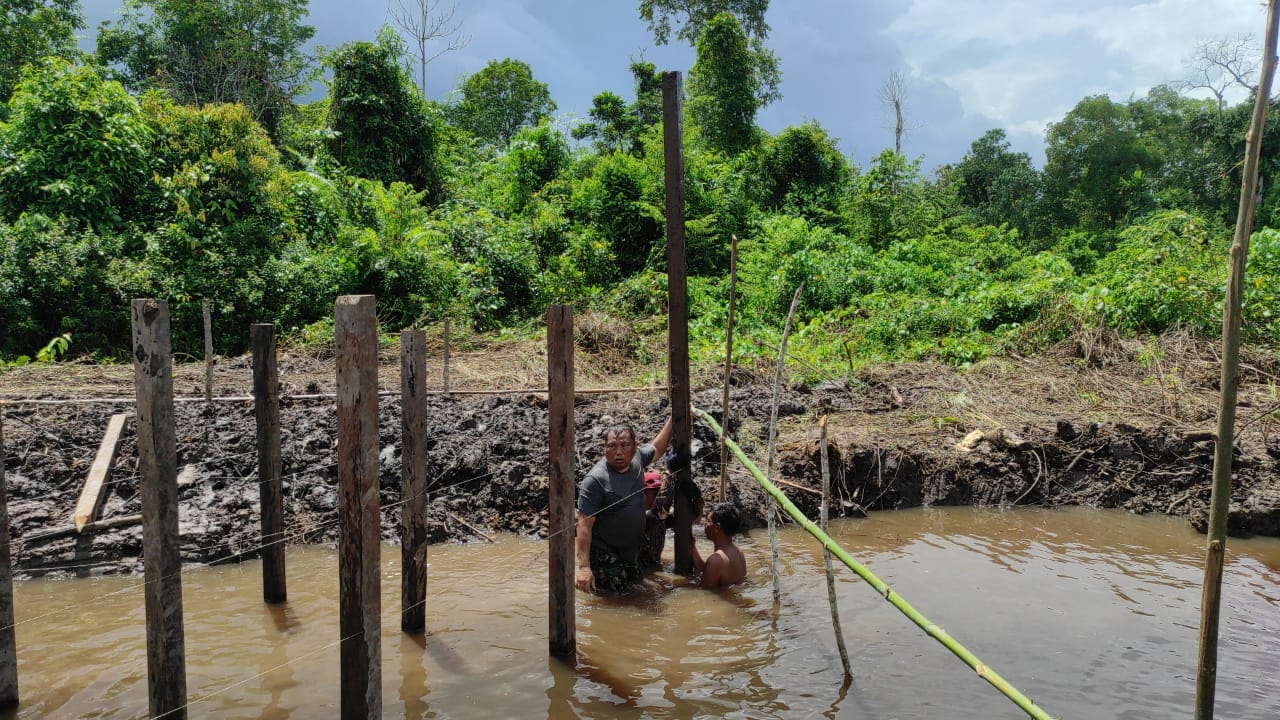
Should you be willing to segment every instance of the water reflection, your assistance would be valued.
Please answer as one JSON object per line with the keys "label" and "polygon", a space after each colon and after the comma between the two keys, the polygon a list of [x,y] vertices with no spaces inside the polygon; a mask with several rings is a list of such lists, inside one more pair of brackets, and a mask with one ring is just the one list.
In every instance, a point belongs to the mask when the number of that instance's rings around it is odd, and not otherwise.
{"label": "water reflection", "polygon": [[[675,575],[657,574],[633,598],[578,597],[578,655],[568,663],[546,655],[546,544],[508,537],[493,545],[433,546],[426,635],[400,633],[398,552],[383,553],[383,690],[385,717],[434,717],[676,718],[711,716],[812,718],[1007,717],[1018,711],[845,569],[837,566],[839,609],[857,681],[846,683],[832,636],[820,546],[800,530],[781,531],[783,600],[772,603],[767,539],[761,530],[742,539],[750,573],[746,584],[719,595],[688,587]],[[940,509],[878,514],[867,520],[833,523],[832,536],[922,611],[1055,716],[1157,718],[1188,714],[1193,696],[1203,539],[1177,521],[1087,510],[998,512]],[[336,559],[331,548],[290,548],[290,601],[281,607],[262,604],[258,565],[192,570],[183,575],[191,716],[302,720],[336,715],[338,701]],[[145,653],[140,591],[136,577],[22,582],[15,588],[22,706],[10,718],[134,718],[146,715]],[[1280,664],[1279,540],[1230,541],[1218,681],[1219,711],[1226,718],[1280,717],[1280,698],[1267,680]],[[74,610],[39,617],[69,604]]]}

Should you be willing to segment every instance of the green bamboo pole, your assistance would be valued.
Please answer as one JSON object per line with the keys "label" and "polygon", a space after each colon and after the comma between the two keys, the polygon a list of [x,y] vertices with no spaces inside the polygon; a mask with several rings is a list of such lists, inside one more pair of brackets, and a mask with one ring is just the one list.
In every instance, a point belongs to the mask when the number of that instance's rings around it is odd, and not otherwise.
{"label": "green bamboo pole", "polygon": [[986,665],[940,627],[927,619],[865,567],[855,560],[799,510],[777,487],[771,483],[736,443],[726,436],[723,430],[710,415],[695,407],[694,414],[708,424],[761,485],[797,523],[822,543],[824,547],[875,589],[883,597],[929,635],[937,640],[974,670],[981,677],[1011,700],[1030,717],[1040,720],[1054,719],[1010,684],[992,668]]}
{"label": "green bamboo pole", "polygon": [[1206,557],[1203,580],[1199,649],[1194,720],[1214,720],[1222,580],[1225,560],[1235,434],[1234,428],[1237,399],[1237,381],[1243,297],[1249,245],[1260,187],[1259,168],[1261,145],[1272,84],[1276,68],[1278,23],[1276,0],[1269,0],[1263,64],[1250,126],[1245,138],[1246,146],[1236,226],[1229,254],[1228,279],[1223,311],[1220,396],[1207,533]]}

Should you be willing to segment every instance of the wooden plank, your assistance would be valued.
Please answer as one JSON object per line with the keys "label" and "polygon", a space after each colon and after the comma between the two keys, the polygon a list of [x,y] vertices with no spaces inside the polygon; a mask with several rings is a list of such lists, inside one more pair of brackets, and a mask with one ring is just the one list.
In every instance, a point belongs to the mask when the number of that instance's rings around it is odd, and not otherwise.
{"label": "wooden plank", "polygon": [[[681,73],[668,71],[662,77],[666,213],[666,226],[669,302],[669,378],[672,419],[671,446],[678,458],[688,460],[691,454],[692,420],[689,413],[690,395],[688,340],[686,238],[685,233],[685,208]],[[691,549],[693,515],[691,498],[686,489],[692,481],[690,463],[682,462],[674,470],[676,485],[674,508],[675,524],[674,570],[678,573],[688,574],[693,572]]]}
{"label": "wooden plank", "polygon": [[426,396],[423,385],[426,379],[425,350],[425,333],[420,330],[406,330],[401,333],[401,423],[402,439],[401,474],[401,549],[402,571],[401,604],[401,627],[404,632],[418,634],[425,631],[428,554],[429,539],[426,513],[428,504],[425,442]]}
{"label": "wooden plank", "polygon": [[285,602],[287,598],[285,555],[285,534],[281,469],[281,446],[279,410],[279,387],[274,326],[270,324],[250,324],[253,370],[253,389],[255,401],[256,438],[258,462],[258,483],[260,502],[261,549],[264,601],[272,604]]}
{"label": "wooden plank", "polygon": [[549,485],[548,527],[549,539],[549,575],[548,598],[549,624],[549,650],[551,655],[561,657],[572,656],[576,651],[575,586],[575,542],[574,407],[574,356],[572,307],[567,305],[554,305],[547,310],[547,322],[549,457],[548,481]]}
{"label": "wooden plank", "polygon": [[77,534],[90,535],[97,532],[143,524],[143,514],[107,518],[88,523],[81,527],[69,525],[32,532],[22,536],[22,541],[25,546],[69,536]]}
{"label": "wooden plank", "polygon": [[375,297],[368,295],[339,297],[335,304],[335,333],[337,376],[338,469],[340,637],[340,715],[343,720],[364,720],[382,717],[380,623],[380,526],[377,352]]}
{"label": "wooden plank", "polygon": [[140,485],[143,521],[144,586],[150,716],[181,720],[187,717],[185,659],[178,528],[176,441],[169,311],[166,302],[153,299],[135,299],[132,304],[132,330]]}
{"label": "wooden plank", "polygon": [[73,521],[78,531],[96,519],[105,496],[101,491],[109,475],[117,457],[120,439],[128,417],[127,413],[119,413],[111,416],[107,427],[79,498],[73,516]]}
{"label": "wooden plank", "polygon": [[5,454],[3,436],[3,410],[0,408],[0,708],[11,708],[19,703],[19,693],[17,673],[16,640],[14,613],[9,526],[7,507],[7,482],[5,478]]}

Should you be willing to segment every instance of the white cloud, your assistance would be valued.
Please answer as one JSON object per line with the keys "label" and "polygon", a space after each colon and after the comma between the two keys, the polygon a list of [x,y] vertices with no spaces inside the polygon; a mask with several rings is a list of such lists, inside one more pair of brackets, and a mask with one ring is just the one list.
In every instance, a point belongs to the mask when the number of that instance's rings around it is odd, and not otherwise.
{"label": "white cloud", "polygon": [[956,90],[966,115],[983,116],[1017,134],[1041,133],[1046,122],[1058,118],[1086,95],[1106,93],[1119,100],[1142,95],[1153,86],[1179,78],[1185,73],[1184,61],[1200,39],[1261,32],[1266,14],[1260,4],[1225,0],[1154,0],[1147,2],[1016,0],[915,0],[884,31],[905,58],[923,76],[939,80]]}

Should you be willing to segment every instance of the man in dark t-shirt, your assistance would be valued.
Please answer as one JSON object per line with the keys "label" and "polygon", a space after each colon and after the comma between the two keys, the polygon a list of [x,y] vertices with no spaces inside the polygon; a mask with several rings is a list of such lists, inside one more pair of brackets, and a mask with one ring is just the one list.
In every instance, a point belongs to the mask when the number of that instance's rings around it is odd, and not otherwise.
{"label": "man in dark t-shirt", "polygon": [[576,587],[588,592],[606,591],[625,592],[640,579],[640,550],[645,528],[644,487],[643,470],[656,456],[665,453],[670,442],[672,422],[669,418],[652,443],[637,447],[635,431],[628,425],[619,425],[609,429],[605,436],[604,456],[592,468],[579,485],[576,554]]}

